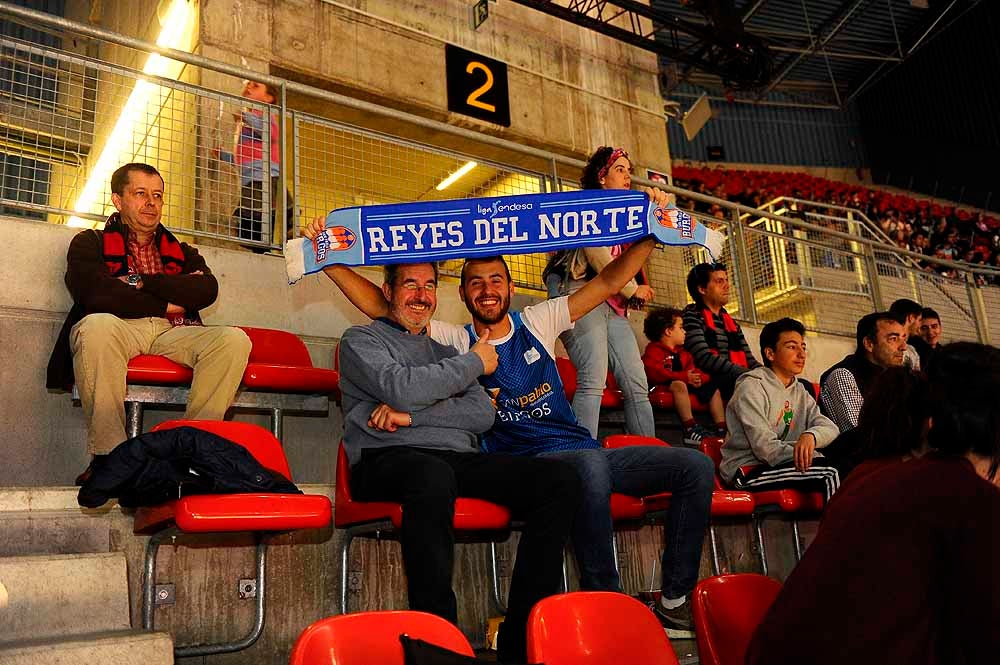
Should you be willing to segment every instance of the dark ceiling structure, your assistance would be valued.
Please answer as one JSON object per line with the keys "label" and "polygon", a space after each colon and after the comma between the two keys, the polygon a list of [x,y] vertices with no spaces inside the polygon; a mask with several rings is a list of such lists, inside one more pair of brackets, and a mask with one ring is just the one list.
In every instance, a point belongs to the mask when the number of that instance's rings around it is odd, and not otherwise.
{"label": "dark ceiling structure", "polygon": [[725,94],[735,101],[845,108],[854,98],[902,62],[982,0],[651,0],[649,5],[633,0],[512,0],[658,54],[660,59],[661,89],[665,97],[691,86]]}

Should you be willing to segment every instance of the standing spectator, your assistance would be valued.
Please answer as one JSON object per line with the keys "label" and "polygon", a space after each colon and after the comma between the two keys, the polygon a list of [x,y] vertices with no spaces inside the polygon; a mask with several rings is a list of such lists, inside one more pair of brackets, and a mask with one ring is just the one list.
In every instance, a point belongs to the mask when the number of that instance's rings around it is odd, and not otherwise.
{"label": "standing spectator", "polygon": [[731,318],[724,306],[729,300],[730,284],[725,264],[719,263],[702,263],[693,267],[687,277],[687,289],[694,302],[686,307],[683,312],[684,327],[686,334],[685,347],[693,356],[696,367],[712,377],[724,400],[732,396],[736,380],[743,373],[760,366],[744,338],[741,327]]}
{"label": "standing spectator", "polygon": [[997,517],[1000,505],[1000,350],[970,342],[944,346],[929,364],[930,412],[922,418],[931,452],[920,456],[921,437],[914,438],[905,457],[890,449],[882,459],[871,460],[856,468],[827,507],[817,536],[791,574],[751,640],[746,665],[819,665],[903,663],[993,665],[1000,650],[1000,632],[997,628],[1000,575],[995,574],[998,551]]}
{"label": "standing spectator", "polygon": [[[725,418],[722,398],[709,376],[695,367],[693,357],[684,347],[685,333],[683,326],[683,311],[672,308],[661,308],[649,313],[644,323],[644,332],[649,342],[642,356],[649,384],[666,385],[672,394],[675,408],[681,420],[685,444],[696,445],[706,436],[723,436],[725,431]],[[693,393],[702,404],[707,405],[716,427],[716,431],[707,430],[696,423],[693,415],[690,397]]]}
{"label": "standing spectator", "polygon": [[[198,312],[217,300],[218,282],[196,249],[179,241],[160,223],[163,208],[164,180],[153,166],[132,162],[117,169],[111,177],[112,203],[118,211],[109,217],[103,230],[83,230],[74,237],[68,250],[66,283],[74,301],[49,360],[47,387],[62,390],[76,383],[88,428],[88,450],[98,463],[126,438],[125,402],[127,362],[139,354],[161,355],[195,369],[184,418],[222,420],[241,382],[252,343],[238,327],[204,327]],[[76,480],[79,485],[89,477],[90,467]]]}
{"label": "standing spectator", "polygon": [[922,306],[911,299],[898,299],[890,305],[889,313],[895,316],[903,326],[907,343],[904,353],[904,365],[914,371],[921,371],[921,359],[917,350],[910,340],[919,338],[921,323]]}
{"label": "standing spectator", "polygon": [[902,366],[905,349],[905,336],[902,324],[890,312],[879,312],[866,315],[859,320],[856,330],[856,350],[823,373],[821,377],[820,405],[824,414],[831,418],[842,433],[857,426],[859,413],[864,401],[864,392],[874,376],[884,368]]}
{"label": "standing spectator", "polygon": [[[598,434],[601,401],[607,380],[609,364],[624,398],[625,427],[629,433],[655,437],[655,427],[652,409],[648,396],[648,387],[635,335],[627,319],[628,308],[640,308],[653,299],[654,293],[641,269],[619,292],[578,320],[573,328],[565,332],[561,337],[570,359],[577,370],[577,388],[572,405],[579,422],[596,438]],[[621,245],[607,247],[590,247],[572,251],[561,251],[547,264],[544,276],[551,298],[576,292],[627,248]],[[581,174],[581,189],[630,189],[633,166],[625,149],[603,146],[595,151]]]}
{"label": "standing spectator", "polygon": [[[237,123],[235,137],[235,154],[224,151],[218,152],[221,160],[238,165],[240,171],[241,189],[240,204],[233,214],[240,239],[271,242],[275,210],[279,193],[278,184],[280,152],[279,147],[279,129],[276,114],[256,108],[245,108],[235,116]],[[274,105],[278,97],[278,89],[273,85],[247,80],[241,95],[249,100]],[[270,197],[270,226],[263,229],[262,212],[265,184],[268,180]],[[291,219],[293,207],[291,197],[287,196],[287,219]],[[264,144],[266,138],[269,144],[266,159]]]}
{"label": "standing spectator", "polygon": [[815,401],[796,378],[803,371],[806,357],[805,328],[799,321],[784,317],[763,327],[760,337],[761,352],[765,365],[749,371],[738,377],[733,397],[727,407],[727,420],[731,431],[722,449],[721,475],[738,488],[754,491],[792,486],[811,485],[821,489],[828,500],[840,484],[838,470],[824,458],[820,450],[834,440],[839,433],[835,424],[821,413]]}

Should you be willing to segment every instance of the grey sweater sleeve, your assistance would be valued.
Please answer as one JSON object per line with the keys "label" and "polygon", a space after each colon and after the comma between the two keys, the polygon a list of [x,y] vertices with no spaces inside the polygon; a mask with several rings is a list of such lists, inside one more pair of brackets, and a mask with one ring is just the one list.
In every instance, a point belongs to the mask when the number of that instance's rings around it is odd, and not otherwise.
{"label": "grey sweater sleeve", "polygon": [[342,373],[351,376],[353,382],[368,395],[374,396],[398,411],[413,413],[467,390],[484,370],[479,356],[471,352],[451,357],[426,365],[405,365],[393,358],[384,342],[367,327],[354,327],[345,332],[340,347],[340,360]]}
{"label": "grey sweater sleeve", "polygon": [[467,430],[479,434],[487,431],[493,426],[496,416],[496,410],[485,390],[477,382],[462,393],[436,403],[426,408],[411,414],[413,427],[429,426]]}
{"label": "grey sweater sleeve", "polygon": [[787,460],[791,456],[793,447],[779,438],[770,423],[768,395],[757,381],[750,382],[744,379],[738,386],[727,408],[727,422],[734,420],[736,430],[727,445],[731,444],[749,449],[755,458],[772,466]]}
{"label": "grey sweater sleeve", "polygon": [[813,434],[816,440],[816,447],[819,448],[825,447],[834,441],[840,433],[839,429],[833,421],[822,413],[815,401],[810,399],[805,402],[808,404],[805,420],[810,425],[804,432]]}

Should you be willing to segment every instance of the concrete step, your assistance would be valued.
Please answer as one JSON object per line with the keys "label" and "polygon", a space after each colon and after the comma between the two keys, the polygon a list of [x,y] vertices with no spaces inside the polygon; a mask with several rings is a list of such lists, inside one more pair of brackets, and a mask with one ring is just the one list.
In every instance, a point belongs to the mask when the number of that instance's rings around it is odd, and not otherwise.
{"label": "concrete step", "polygon": [[5,535],[0,541],[0,557],[42,554],[63,554],[108,552],[111,548],[108,514],[110,508],[95,510],[80,509],[76,501],[77,488],[63,487],[45,488],[0,488],[0,532]]}
{"label": "concrete step", "polygon": [[93,554],[43,555],[0,558],[0,580],[8,592],[8,605],[0,610],[0,646],[24,639],[65,638],[76,635],[109,631],[127,630],[131,627],[125,554],[121,552]]}
{"label": "concrete step", "polygon": [[0,662],[4,665],[78,665],[82,663],[99,663],[103,665],[174,665],[173,642],[167,633],[152,632],[116,631],[75,636],[71,638],[60,638],[28,640],[0,646]]}

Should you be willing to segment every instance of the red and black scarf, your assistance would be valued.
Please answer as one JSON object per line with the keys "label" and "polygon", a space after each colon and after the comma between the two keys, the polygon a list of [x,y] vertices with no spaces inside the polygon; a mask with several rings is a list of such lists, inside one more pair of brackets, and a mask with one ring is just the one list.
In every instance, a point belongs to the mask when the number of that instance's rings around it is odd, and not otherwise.
{"label": "red and black scarf", "polygon": [[[736,323],[725,310],[721,310],[721,315],[728,342],[728,348],[729,360],[734,364],[745,368],[749,367],[745,351],[743,349],[742,337]],[[718,355],[718,333],[711,310],[703,307],[703,318],[706,325],[705,338],[710,350],[713,354]]]}
{"label": "red and black scarf", "polygon": [[[117,212],[108,217],[103,234],[103,258],[112,276],[116,277],[128,274],[127,237],[128,230]],[[183,272],[185,257],[180,242],[161,224],[157,229],[154,240],[157,246],[164,272],[168,275],[177,275]]]}

